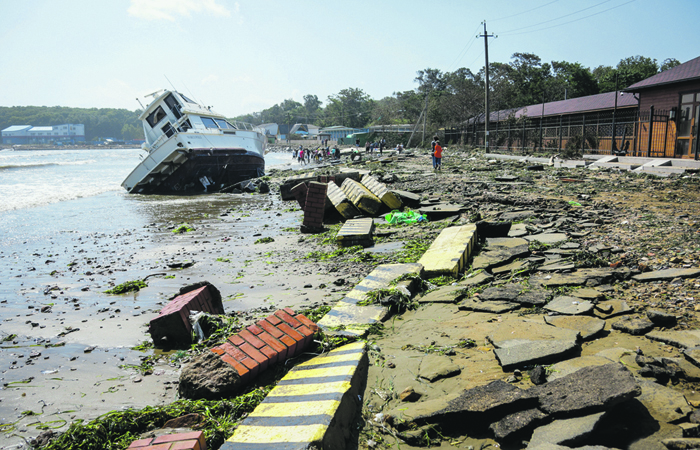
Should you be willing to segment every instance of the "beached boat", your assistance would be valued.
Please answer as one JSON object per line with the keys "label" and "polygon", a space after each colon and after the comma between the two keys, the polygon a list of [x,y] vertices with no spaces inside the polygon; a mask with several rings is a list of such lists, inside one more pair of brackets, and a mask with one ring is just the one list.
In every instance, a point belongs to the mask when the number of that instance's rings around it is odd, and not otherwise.
{"label": "beached boat", "polygon": [[154,98],[139,117],[143,123],[145,142],[141,148],[149,152],[121,184],[130,193],[155,194],[174,194],[217,190],[235,183],[264,175],[264,156],[266,140],[264,130],[248,124],[228,121],[225,117],[175,91],[161,90],[149,95]]}

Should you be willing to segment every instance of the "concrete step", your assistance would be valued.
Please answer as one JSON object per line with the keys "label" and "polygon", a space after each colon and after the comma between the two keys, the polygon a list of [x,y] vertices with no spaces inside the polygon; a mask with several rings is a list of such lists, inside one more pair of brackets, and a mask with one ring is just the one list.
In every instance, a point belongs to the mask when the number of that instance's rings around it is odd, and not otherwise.
{"label": "concrete step", "polygon": [[368,247],[373,245],[374,222],[372,218],[360,218],[347,220],[337,234],[336,239],[340,246],[347,247],[357,245],[361,245],[364,247]]}
{"label": "concrete step", "polygon": [[477,232],[474,224],[445,228],[435,240],[417,263],[423,264],[425,277],[430,278],[445,275],[456,275],[465,268],[467,262],[476,242]]}
{"label": "concrete step", "polygon": [[361,398],[366,382],[368,364],[363,341],[341,347],[296,366],[283,378],[264,400],[237,428],[234,433],[222,446],[221,450],[290,450],[314,448],[325,449],[345,448],[351,433],[351,425],[355,415],[360,413],[362,404]]}

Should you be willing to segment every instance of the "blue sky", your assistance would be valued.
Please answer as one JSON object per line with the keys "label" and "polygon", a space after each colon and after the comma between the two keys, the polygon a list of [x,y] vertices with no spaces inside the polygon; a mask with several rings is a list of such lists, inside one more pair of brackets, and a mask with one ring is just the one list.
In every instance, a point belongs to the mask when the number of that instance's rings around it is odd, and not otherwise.
{"label": "blue sky", "polygon": [[430,67],[450,72],[464,66],[476,72],[484,65],[483,40],[474,37],[482,31],[481,21],[487,20],[488,32],[499,36],[489,42],[489,61],[508,62],[514,52],[536,53],[543,61],[564,60],[592,67],[617,64],[624,57],[641,55],[661,60],[671,57],[684,62],[700,55],[700,0],[540,0],[384,1],[178,0],[0,0],[0,106],[31,105],[138,109],[136,98],[170,85],[165,76],[179,89],[228,116],[258,111],[290,98],[300,101],[305,94],[316,94],[322,101],[346,87],[360,88],[376,100],[396,92],[415,88],[416,71]]}

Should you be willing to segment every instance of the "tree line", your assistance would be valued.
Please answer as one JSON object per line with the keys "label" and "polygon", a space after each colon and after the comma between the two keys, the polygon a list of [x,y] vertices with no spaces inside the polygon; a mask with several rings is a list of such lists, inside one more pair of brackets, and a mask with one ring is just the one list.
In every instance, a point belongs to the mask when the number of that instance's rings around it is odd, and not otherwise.
{"label": "tree line", "polygon": [[[372,99],[362,89],[346,88],[328,97],[325,104],[314,94],[305,95],[302,103],[288,99],[265,110],[240,116],[235,119],[255,124],[272,123],[284,124],[309,123],[323,127],[337,125],[359,128],[374,125],[416,123],[425,108],[428,129],[433,130],[444,127],[455,127],[469,119],[484,113],[485,68],[476,73],[463,67],[453,72],[443,72],[437,69],[428,68],[417,72],[417,89],[399,92],[378,100]],[[514,53],[508,63],[493,62],[489,64],[490,104],[491,111],[510,109],[535,104],[592,95],[621,89],[680,64],[678,60],[669,58],[660,63],[655,59],[639,56],[624,58],[615,67],[602,65],[592,69],[575,62],[560,61],[544,62],[537,55],[530,53]]]}
{"label": "tree line", "polygon": [[33,106],[15,106],[11,107],[0,107],[0,131],[13,125],[51,126],[65,124],[85,124],[86,141],[98,140],[102,138],[111,138],[128,140],[144,138],[142,125],[138,117],[142,111],[131,111],[124,109],[100,108],[85,108]]}

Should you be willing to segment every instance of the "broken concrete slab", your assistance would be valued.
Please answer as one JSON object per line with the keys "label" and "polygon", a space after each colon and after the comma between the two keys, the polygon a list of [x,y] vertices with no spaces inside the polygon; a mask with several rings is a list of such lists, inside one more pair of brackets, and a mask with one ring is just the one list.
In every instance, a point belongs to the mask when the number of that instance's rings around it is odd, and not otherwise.
{"label": "broken concrete slab", "polygon": [[340,187],[346,195],[359,210],[371,216],[377,215],[382,205],[381,200],[373,194],[362,185],[352,179],[347,178]]}
{"label": "broken concrete slab", "polygon": [[332,181],[328,181],[328,185],[327,194],[328,198],[336,209],[346,220],[352,219],[363,214],[356,208],[350,199],[346,196],[345,192]]}
{"label": "broken concrete slab", "polygon": [[632,317],[627,317],[621,319],[617,321],[612,324],[612,328],[629,334],[636,335],[642,335],[647,333],[654,328],[654,323],[644,318]]}
{"label": "broken concrete slab", "polygon": [[526,224],[522,223],[517,223],[519,224],[514,224],[512,225],[508,234],[509,237],[521,237],[526,235],[530,232],[526,229]]}
{"label": "broken concrete slab", "polygon": [[602,356],[595,356],[583,356],[558,362],[550,366],[548,372],[547,380],[552,381],[567,376],[585,367],[596,366],[600,366],[611,363],[611,360]]}
{"label": "broken concrete slab", "polygon": [[546,323],[556,327],[570,329],[579,332],[580,338],[585,341],[593,338],[604,330],[606,323],[605,321],[594,317],[586,316],[545,316],[544,319]]}
{"label": "broken concrete slab", "polygon": [[503,237],[507,237],[512,224],[512,222],[506,221],[495,222],[489,221],[481,220],[476,222],[478,235],[484,238],[488,238]]}
{"label": "broken concrete slab", "polygon": [[571,294],[572,296],[581,298],[587,300],[592,300],[590,301],[599,300],[604,298],[604,293],[596,289],[590,288],[583,288],[572,291]]}
{"label": "broken concrete slab", "polygon": [[458,305],[458,309],[464,311],[485,312],[495,314],[503,314],[503,313],[519,309],[522,306],[516,303],[500,301],[495,301],[483,302],[473,298],[469,298],[461,301]]}
{"label": "broken concrete slab", "polygon": [[417,377],[433,382],[443,378],[446,378],[457,375],[461,372],[461,368],[448,357],[434,354],[430,354],[423,357]]}
{"label": "broken concrete slab", "polygon": [[597,303],[594,310],[594,315],[602,319],[608,319],[622,315],[634,313],[634,309],[629,306],[625,300],[608,300]]}
{"label": "broken concrete slab", "polygon": [[676,347],[685,349],[697,347],[700,347],[700,330],[689,330],[687,331],[653,331],[646,334],[645,337],[651,340],[665,343]]}
{"label": "broken concrete slab", "polygon": [[636,382],[631,372],[618,362],[604,365],[585,367],[569,375],[529,389],[528,393],[539,398],[540,408],[543,412],[557,416],[567,416],[593,413],[606,410],[615,405],[641,395],[641,388]]}
{"label": "broken concrete slab", "polygon": [[361,184],[365,186],[368,190],[382,201],[386,206],[392,210],[397,210],[402,207],[402,203],[399,198],[387,189],[386,185],[380,182],[370,175],[364,175],[361,180]]}
{"label": "broken concrete slab", "polygon": [[660,442],[669,450],[679,450],[700,449],[700,438],[683,437],[685,438],[674,438],[664,439]]}
{"label": "broken concrete slab", "polygon": [[559,296],[550,301],[547,305],[544,306],[544,309],[560,314],[569,315],[582,315],[589,314],[593,309],[594,305],[590,301],[579,299],[581,298],[566,296]]}
{"label": "broken concrete slab", "polygon": [[476,242],[476,226],[474,224],[444,228],[423,255],[418,262],[423,265],[426,278],[430,278],[443,275],[456,275],[464,269]]}
{"label": "broken concrete slab", "polygon": [[674,314],[664,311],[651,309],[646,311],[646,315],[649,320],[658,326],[667,327],[673,327],[677,322],[677,318]]}
{"label": "broken concrete slab", "polygon": [[497,276],[501,274],[520,271],[528,269],[530,265],[528,261],[521,260],[517,260],[503,265],[500,265],[496,267],[492,267],[491,271]]}
{"label": "broken concrete slab", "polygon": [[403,203],[411,207],[418,207],[420,204],[420,196],[421,195],[402,190],[390,190],[390,192],[397,196]]}
{"label": "broken concrete slab", "polygon": [[695,366],[700,368],[700,346],[695,347],[691,347],[684,349],[683,353],[686,359],[691,362]]}
{"label": "broken concrete slab", "polygon": [[443,286],[424,295],[418,298],[417,301],[422,304],[429,303],[454,303],[464,297],[465,293],[465,288],[462,286]]}
{"label": "broken concrete slab", "polygon": [[567,235],[563,233],[540,233],[542,234],[528,235],[523,237],[529,242],[539,242],[545,245],[555,245],[565,241],[568,239]]}
{"label": "broken concrete slab", "polygon": [[545,420],[548,416],[544,413],[536,408],[532,408],[524,411],[519,411],[515,413],[511,414],[496,422],[492,423],[489,427],[497,440],[509,439],[525,431],[530,429]]}
{"label": "broken concrete slab", "polygon": [[515,247],[507,247],[501,246],[483,249],[478,256],[473,259],[472,268],[475,269],[487,269],[505,264],[517,258],[525,257],[530,254],[529,247],[526,245],[520,245]]}
{"label": "broken concrete slab", "polygon": [[512,344],[514,340],[527,341],[540,341],[557,340],[568,341],[575,344],[578,338],[578,331],[562,328],[558,328],[548,325],[540,318],[532,320],[512,317],[504,319],[486,338],[490,342],[496,347],[506,347],[505,343],[508,342]]}
{"label": "broken concrete slab", "polygon": [[351,219],[346,221],[336,235],[336,240],[341,247],[348,247],[356,245],[360,245],[364,247],[369,247],[373,245],[374,222],[372,218],[360,218],[356,219]]}
{"label": "broken concrete slab", "polygon": [[657,271],[646,272],[632,276],[632,279],[636,281],[642,282],[661,281],[666,280],[670,281],[676,278],[692,278],[700,276],[700,269],[696,268],[678,269],[671,268]]}
{"label": "broken concrete slab", "polygon": [[574,286],[584,285],[590,281],[602,284],[608,283],[616,279],[620,279],[625,276],[625,272],[619,270],[608,268],[589,268],[585,269],[579,269],[570,273],[554,274],[538,279],[542,285],[549,287]]}
{"label": "broken concrete slab", "polygon": [[486,239],[486,248],[490,249],[494,249],[495,247],[499,247],[512,248],[519,247],[523,245],[528,245],[528,241],[525,239],[509,237],[490,237]]}
{"label": "broken concrete slab", "polygon": [[478,286],[490,282],[494,279],[494,276],[483,270],[480,270],[469,275],[463,280],[462,280],[457,283],[460,286],[467,287]]}
{"label": "broken concrete slab", "polygon": [[480,293],[479,298],[482,301],[514,301],[522,291],[526,290],[526,286],[515,283],[505,284],[505,285],[490,287]]}
{"label": "broken concrete slab", "polygon": [[639,401],[646,406],[652,416],[657,420],[661,422],[672,423],[685,418],[694,410],[687,402],[683,394],[675,390],[661,385],[653,381],[643,380],[638,383],[640,383],[642,391]]}
{"label": "broken concrete slab", "polygon": [[587,438],[593,434],[595,430],[599,425],[604,412],[600,412],[586,416],[569,419],[557,420],[549,424],[540,427],[534,430],[527,448],[529,449],[545,443],[561,445],[571,447],[581,443]]}
{"label": "broken concrete slab", "polygon": [[531,396],[527,392],[501,380],[497,380],[486,385],[438,398],[408,405],[404,404],[397,410],[390,411],[386,414],[404,421],[398,424],[399,428],[407,428],[413,425],[421,425],[427,423],[437,423],[452,417],[459,417],[460,422],[483,418],[484,415],[491,416],[497,416],[506,411],[530,409],[536,405],[537,400]]}
{"label": "broken concrete slab", "polygon": [[567,340],[518,340],[500,342],[502,347],[494,349],[494,353],[499,363],[504,371],[509,371],[537,364],[549,364],[567,357],[575,353],[579,349],[575,341]]}

